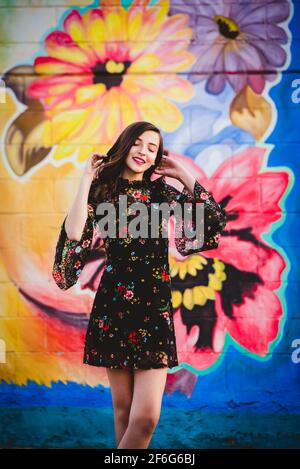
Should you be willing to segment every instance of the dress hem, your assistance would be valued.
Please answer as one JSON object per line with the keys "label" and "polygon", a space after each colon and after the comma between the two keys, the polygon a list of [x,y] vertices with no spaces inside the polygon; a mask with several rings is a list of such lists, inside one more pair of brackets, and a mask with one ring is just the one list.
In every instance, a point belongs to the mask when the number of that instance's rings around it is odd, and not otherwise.
{"label": "dress hem", "polygon": [[178,364],[174,364],[170,366],[163,365],[153,366],[148,367],[148,366],[143,367],[141,366],[137,367],[131,366],[125,366],[113,365],[105,362],[99,363],[84,361],[83,360],[83,364],[99,367],[104,367],[112,369],[134,369],[132,370],[141,369],[158,369],[165,368],[170,369],[178,366]]}

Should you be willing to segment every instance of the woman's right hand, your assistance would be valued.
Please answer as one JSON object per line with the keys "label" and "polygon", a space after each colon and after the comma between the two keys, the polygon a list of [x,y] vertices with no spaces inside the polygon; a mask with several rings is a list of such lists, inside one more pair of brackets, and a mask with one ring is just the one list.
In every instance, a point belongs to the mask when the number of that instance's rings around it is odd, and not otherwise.
{"label": "woman's right hand", "polygon": [[104,154],[102,155],[101,155],[97,153],[93,153],[88,159],[86,163],[85,170],[85,174],[87,174],[92,180],[92,181],[98,178],[103,168],[105,159],[108,159],[108,156]]}

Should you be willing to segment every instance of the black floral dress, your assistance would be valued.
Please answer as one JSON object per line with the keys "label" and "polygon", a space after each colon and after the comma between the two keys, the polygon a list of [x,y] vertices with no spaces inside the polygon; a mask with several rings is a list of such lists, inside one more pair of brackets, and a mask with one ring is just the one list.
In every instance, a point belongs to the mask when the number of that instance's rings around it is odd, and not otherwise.
{"label": "black floral dress", "polygon": [[[175,244],[180,254],[185,255],[218,247],[220,235],[226,224],[225,210],[214,200],[212,195],[196,180],[192,195],[185,187],[181,192],[165,182],[165,178],[161,177],[153,181],[144,179],[131,181],[123,178],[118,179],[118,197],[113,200],[116,210],[115,227],[118,235],[121,210],[119,212],[120,196],[126,196],[127,227],[137,215],[137,209],[132,210],[132,203],[141,202],[146,208],[139,220],[147,219],[149,230],[147,236],[132,236],[126,227],[122,236],[105,237],[104,242],[107,257],[105,267],[94,300],[85,337],[83,360],[84,364],[114,368],[132,369],[171,368],[177,366],[178,362],[171,295],[171,281],[169,269],[168,254],[167,219],[162,216],[156,225],[160,228],[155,236],[151,236],[151,227],[154,213],[162,202],[167,202],[171,208],[170,215],[174,214],[176,203],[180,204],[189,203],[192,211],[192,227],[195,227],[195,212],[196,202],[204,205],[204,232],[203,239],[196,238],[193,242],[183,234],[184,217],[175,227]],[[98,214],[96,204],[88,203],[88,215],[81,241],[68,240],[63,223],[57,245],[52,275],[58,286],[65,290],[76,282],[89,255],[95,230],[101,231],[98,223],[101,219]]]}

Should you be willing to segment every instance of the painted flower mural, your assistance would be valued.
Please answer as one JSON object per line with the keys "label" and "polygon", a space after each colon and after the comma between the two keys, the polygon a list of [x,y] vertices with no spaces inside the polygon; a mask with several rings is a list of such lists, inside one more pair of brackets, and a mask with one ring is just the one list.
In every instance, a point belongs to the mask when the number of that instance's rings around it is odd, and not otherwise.
{"label": "painted flower mural", "polygon": [[[172,302],[176,310],[175,323],[180,360],[200,370],[204,370],[212,366],[222,353],[227,339],[232,338],[235,344],[254,357],[264,357],[270,352],[283,326],[283,309],[276,292],[282,283],[281,276],[286,264],[284,260],[273,247],[264,241],[262,237],[281,216],[280,200],[287,189],[289,180],[287,172],[283,171],[274,172],[262,170],[266,154],[265,149],[251,148],[228,159],[221,165],[209,179],[193,162],[176,155],[205,186],[213,191],[218,202],[225,208],[227,216],[227,224],[218,249],[205,252],[205,256],[198,253],[186,258],[180,256],[172,243],[170,264],[172,283]],[[228,174],[232,172],[233,167],[234,177],[228,178]]]}
{"label": "painted flower mural", "polygon": [[[282,283],[282,274],[287,261],[264,237],[283,216],[281,201],[288,190],[289,174],[284,168],[267,168],[267,148],[263,143],[264,134],[275,122],[275,106],[269,98],[265,84],[275,79],[288,59],[286,19],[291,15],[288,1],[216,2],[161,1],[137,0],[126,3],[115,0],[103,0],[98,7],[69,8],[41,43],[46,53],[35,53],[34,59],[16,64],[10,62],[3,77],[7,87],[8,119],[2,128],[3,154],[1,169],[7,180],[7,194],[17,193],[16,202],[7,196],[5,208],[9,220],[0,229],[2,261],[11,284],[6,293],[19,305],[18,318],[5,319],[4,332],[9,344],[8,360],[3,377],[6,381],[24,385],[29,380],[50,386],[51,382],[61,380],[94,385],[107,383],[104,368],[98,374],[81,363],[84,336],[93,299],[103,271],[105,256],[101,241],[95,237],[91,256],[80,276],[78,284],[69,292],[58,291],[50,276],[55,244],[62,217],[71,203],[82,166],[92,151],[105,151],[126,125],[137,120],[150,120],[162,129],[170,156],[183,162],[226,210],[228,222],[218,250],[182,258],[175,249],[174,238],[170,240],[170,260],[174,314],[180,369],[168,375],[166,392],[180,391],[191,396],[198,373],[210,370],[224,353],[229,342],[243,353],[257,359],[270,354],[281,333],[284,321],[283,307],[276,290]],[[134,293],[129,289],[125,295],[129,302],[134,300]],[[21,190],[24,198],[21,216],[19,203]],[[14,242],[18,234],[22,242]]]}
{"label": "painted flower mural", "polygon": [[[162,130],[171,132],[183,123],[183,116],[174,102],[189,101],[193,95],[193,86],[188,80],[177,75],[190,67],[195,61],[195,57],[188,49],[193,30],[187,26],[188,17],[182,14],[171,17],[167,15],[169,7],[167,2],[151,7],[148,0],[142,3],[133,1],[128,10],[110,0],[103,0],[100,8],[92,8],[81,14],[77,10],[73,10],[64,17],[62,29],[53,31],[45,37],[44,47],[48,55],[35,57],[32,71],[34,77],[27,87],[26,92],[29,107],[38,112],[37,108],[42,106],[40,123],[33,122],[38,127],[41,140],[40,147],[47,148],[52,141],[52,157],[56,160],[64,159],[74,153],[74,143],[77,144],[77,162],[84,162],[92,150],[106,152],[115,135],[120,133],[124,127],[137,120],[155,120]],[[6,83],[13,88],[17,87],[12,78],[8,78]]]}
{"label": "painted flower mural", "polygon": [[280,24],[289,18],[291,6],[287,0],[263,0],[251,1],[245,4],[244,0],[237,0],[233,2],[210,2],[200,1],[192,4],[187,0],[178,0],[171,7],[171,14],[185,13],[189,15],[194,33],[193,37],[194,43],[191,49],[197,57],[197,61],[193,67],[189,79],[194,83],[207,78],[206,88],[207,92],[216,94],[222,91],[227,80],[237,94],[247,85],[251,87],[253,91],[259,94],[263,91],[266,81],[274,81],[277,76],[277,70],[284,65],[287,59],[287,53],[284,46],[288,41],[287,31]]}

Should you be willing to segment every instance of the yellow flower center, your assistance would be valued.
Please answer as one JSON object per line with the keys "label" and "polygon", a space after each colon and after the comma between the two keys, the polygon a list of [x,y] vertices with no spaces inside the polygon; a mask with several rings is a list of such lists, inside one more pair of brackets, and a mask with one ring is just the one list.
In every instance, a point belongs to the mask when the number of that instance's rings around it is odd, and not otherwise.
{"label": "yellow flower center", "polygon": [[225,37],[229,39],[234,39],[238,36],[240,32],[237,24],[231,19],[222,15],[215,15],[214,18],[219,27],[219,32]]}
{"label": "yellow flower center", "polygon": [[[192,286],[189,288],[185,288],[183,292],[178,290],[172,290],[172,302],[175,309],[179,307],[182,303],[190,312],[197,305],[204,306],[208,300],[215,301],[216,296],[215,293],[222,290],[222,284],[226,279],[225,264],[217,258],[213,258],[212,263],[213,272],[208,272],[208,281],[205,281],[206,284]],[[186,272],[192,276],[199,275],[199,271],[202,270],[205,265],[209,265],[207,259],[200,255],[195,254],[191,256],[185,261],[176,261],[171,255],[170,260],[171,273],[170,273],[173,278],[177,276],[182,280],[185,278]],[[181,267],[182,272],[179,271]]]}
{"label": "yellow flower center", "polygon": [[108,60],[106,63],[105,67],[107,72],[113,74],[117,73],[120,74],[124,72],[125,68],[124,64],[121,62],[116,62],[113,60]]}

